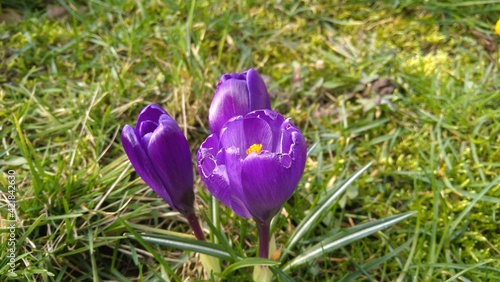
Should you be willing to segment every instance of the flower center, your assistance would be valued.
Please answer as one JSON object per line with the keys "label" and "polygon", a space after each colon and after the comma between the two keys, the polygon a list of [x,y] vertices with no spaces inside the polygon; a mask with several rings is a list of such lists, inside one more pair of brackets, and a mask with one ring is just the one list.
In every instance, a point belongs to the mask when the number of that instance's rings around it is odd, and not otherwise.
{"label": "flower center", "polygon": [[249,155],[252,153],[256,153],[259,154],[262,150],[262,144],[255,144],[251,145],[246,151],[246,154]]}

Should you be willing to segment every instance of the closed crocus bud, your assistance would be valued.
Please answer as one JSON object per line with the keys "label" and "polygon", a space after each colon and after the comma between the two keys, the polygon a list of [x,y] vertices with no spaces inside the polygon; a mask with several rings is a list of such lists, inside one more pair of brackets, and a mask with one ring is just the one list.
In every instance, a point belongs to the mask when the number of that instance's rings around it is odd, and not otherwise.
{"label": "closed crocus bud", "polygon": [[306,145],[304,137],[289,119],[285,119],[281,114],[271,110],[259,110],[248,113],[244,116],[235,117],[226,123],[219,134],[211,134],[202,144],[197,154],[197,161],[198,169],[202,179],[211,193],[219,200],[233,209],[235,213],[243,217],[253,217],[257,223],[261,242],[259,256],[267,258],[269,236],[269,225],[271,220],[280,210],[285,201],[292,195],[303,173],[306,160]]}
{"label": "closed crocus bud", "polygon": [[153,104],[145,107],[140,114],[135,129],[128,125],[125,126],[122,131],[122,141],[124,149],[132,165],[138,174],[144,181],[149,186],[164,200],[173,208],[182,214],[187,217],[194,215],[194,207],[193,174],[190,150],[186,139],[177,123],[160,106]]}
{"label": "closed crocus bud", "polygon": [[265,84],[258,72],[253,69],[250,69],[242,73],[224,74],[220,80],[215,91],[214,96],[209,111],[209,126],[211,133],[219,134],[221,129],[228,120],[235,116],[244,115],[252,111],[262,109],[270,109],[271,107],[269,95]]}

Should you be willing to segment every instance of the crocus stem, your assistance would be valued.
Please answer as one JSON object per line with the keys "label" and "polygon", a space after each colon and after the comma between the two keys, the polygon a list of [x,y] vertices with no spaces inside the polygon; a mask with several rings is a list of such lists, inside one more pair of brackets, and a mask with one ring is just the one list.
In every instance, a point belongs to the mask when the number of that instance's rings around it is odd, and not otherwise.
{"label": "crocus stem", "polygon": [[193,231],[196,238],[201,241],[205,241],[205,237],[198,220],[194,213],[192,213],[186,216],[186,217]]}
{"label": "crocus stem", "polygon": [[259,236],[259,257],[268,259],[269,255],[269,243],[270,223],[268,222],[261,222],[257,220],[256,220]]}

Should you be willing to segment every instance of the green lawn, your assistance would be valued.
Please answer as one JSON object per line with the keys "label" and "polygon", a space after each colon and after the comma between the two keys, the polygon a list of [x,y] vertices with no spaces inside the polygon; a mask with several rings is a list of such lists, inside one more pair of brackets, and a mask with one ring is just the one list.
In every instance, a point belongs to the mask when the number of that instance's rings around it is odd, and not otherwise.
{"label": "green lawn", "polygon": [[[180,233],[192,234],[185,220],[152,192],[134,172],[121,146],[120,131],[125,124],[134,125],[139,111],[150,102],[160,104],[176,119],[185,133],[194,154],[208,134],[207,113],[216,84],[222,74],[256,68],[266,79],[274,108],[292,119],[303,132],[311,149],[302,181],[273,224],[278,246],[284,246],[277,280],[316,281],[500,281],[500,77],[498,73],[500,38],[493,30],[500,13],[500,0],[378,1],[363,0],[345,1],[310,0],[294,1],[219,1],[135,0],[90,1],[60,0],[48,5],[35,0],[21,4],[17,1],[1,1],[0,19],[14,14],[0,25],[0,160],[2,172],[0,270],[1,281],[175,281],[216,280],[204,274],[197,252],[153,242],[145,234],[177,239]],[[255,257],[257,240],[255,222],[237,217],[231,210],[214,202],[199,177],[195,175],[196,203],[207,237],[235,256]],[[315,244],[342,236],[347,228],[415,210],[415,214],[390,227],[322,253],[293,267],[285,267],[294,259],[310,255]],[[15,277],[9,278],[9,220],[8,179],[10,170],[16,178],[16,242]],[[350,185],[345,201],[323,204],[343,182],[373,160],[373,164]],[[323,210],[292,248],[287,243],[300,223],[321,206]],[[226,281],[250,281],[253,267],[243,267],[225,274]],[[234,257],[221,259],[223,270],[236,261]],[[185,239],[191,247],[199,247],[195,241]]]}

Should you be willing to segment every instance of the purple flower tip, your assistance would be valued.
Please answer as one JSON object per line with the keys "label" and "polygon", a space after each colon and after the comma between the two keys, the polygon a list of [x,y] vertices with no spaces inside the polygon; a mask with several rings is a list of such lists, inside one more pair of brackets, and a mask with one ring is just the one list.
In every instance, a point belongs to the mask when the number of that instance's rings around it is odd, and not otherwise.
{"label": "purple flower tip", "polygon": [[238,73],[224,74],[220,80],[215,91],[214,96],[209,111],[209,126],[212,133],[218,134],[226,122],[234,116],[243,115],[255,110],[271,108],[269,95],[265,84],[258,72],[253,69]]}

